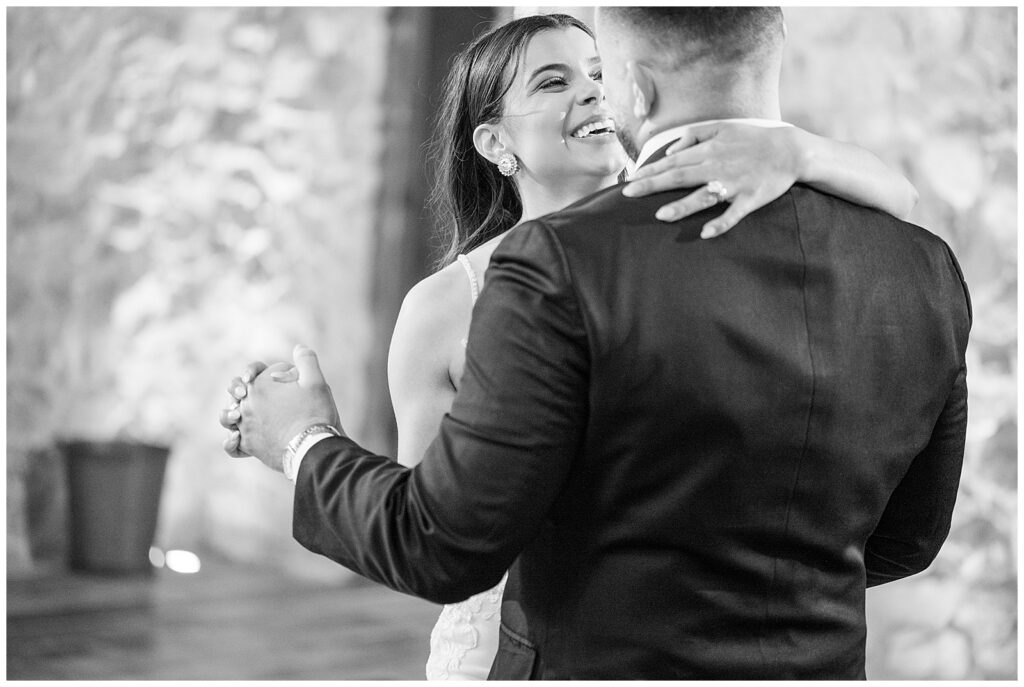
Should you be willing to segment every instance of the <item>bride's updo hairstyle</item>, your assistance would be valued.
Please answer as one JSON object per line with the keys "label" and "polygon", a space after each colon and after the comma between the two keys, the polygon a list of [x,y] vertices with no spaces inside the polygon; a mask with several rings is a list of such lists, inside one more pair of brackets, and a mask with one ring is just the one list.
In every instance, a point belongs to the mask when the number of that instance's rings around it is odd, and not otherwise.
{"label": "bride's updo hairstyle", "polygon": [[594,37],[592,30],[578,19],[563,13],[523,17],[505,24],[479,37],[457,55],[443,85],[443,98],[431,147],[432,158],[436,165],[436,178],[430,201],[440,222],[439,232],[444,253],[437,266],[442,267],[454,261],[458,253],[465,253],[508,230],[520,220],[522,205],[518,189],[512,178],[502,176],[495,165],[478,154],[473,143],[473,131],[481,124],[497,122],[503,114],[504,98],[516,78],[523,53],[531,37],[545,30],[577,28]]}

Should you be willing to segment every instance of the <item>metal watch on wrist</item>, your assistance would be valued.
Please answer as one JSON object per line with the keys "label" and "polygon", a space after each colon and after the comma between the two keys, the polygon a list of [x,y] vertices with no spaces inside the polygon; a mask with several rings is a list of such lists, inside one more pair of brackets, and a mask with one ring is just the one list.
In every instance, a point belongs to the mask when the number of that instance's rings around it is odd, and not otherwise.
{"label": "metal watch on wrist", "polygon": [[328,424],[318,423],[307,427],[289,441],[284,451],[282,461],[282,469],[286,477],[294,482],[297,470],[294,465],[297,452],[305,439],[315,434],[327,434],[335,436],[342,436],[341,432],[336,428]]}

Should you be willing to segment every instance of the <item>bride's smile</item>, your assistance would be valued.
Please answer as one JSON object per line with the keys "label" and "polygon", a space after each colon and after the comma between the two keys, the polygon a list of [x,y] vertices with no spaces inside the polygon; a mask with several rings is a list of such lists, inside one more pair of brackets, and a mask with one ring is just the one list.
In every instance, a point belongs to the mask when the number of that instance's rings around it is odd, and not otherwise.
{"label": "bride's smile", "polygon": [[571,132],[571,138],[589,141],[607,142],[609,136],[614,137],[615,129],[614,121],[610,115],[597,115],[590,118]]}

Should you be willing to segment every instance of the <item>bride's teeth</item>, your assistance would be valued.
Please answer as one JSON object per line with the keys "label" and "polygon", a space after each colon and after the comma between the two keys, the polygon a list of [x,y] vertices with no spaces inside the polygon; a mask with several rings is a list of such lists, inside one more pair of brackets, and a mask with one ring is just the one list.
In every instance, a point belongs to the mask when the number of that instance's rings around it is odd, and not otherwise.
{"label": "bride's teeth", "polygon": [[614,132],[614,123],[610,120],[603,120],[583,125],[573,132],[572,137],[581,138],[588,136],[596,129],[606,128]]}

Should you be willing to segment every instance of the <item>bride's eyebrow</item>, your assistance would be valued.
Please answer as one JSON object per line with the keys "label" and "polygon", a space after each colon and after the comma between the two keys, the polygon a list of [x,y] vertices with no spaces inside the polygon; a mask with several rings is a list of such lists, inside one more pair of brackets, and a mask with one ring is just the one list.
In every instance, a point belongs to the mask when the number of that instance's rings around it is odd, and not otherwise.
{"label": "bride's eyebrow", "polygon": [[527,83],[531,82],[539,75],[547,71],[558,71],[567,72],[571,70],[570,66],[564,63],[553,63],[551,64],[544,65],[533,71],[527,79]]}

